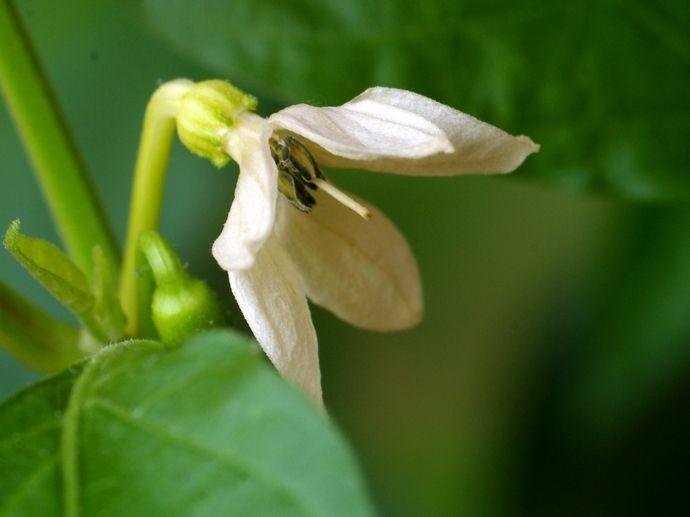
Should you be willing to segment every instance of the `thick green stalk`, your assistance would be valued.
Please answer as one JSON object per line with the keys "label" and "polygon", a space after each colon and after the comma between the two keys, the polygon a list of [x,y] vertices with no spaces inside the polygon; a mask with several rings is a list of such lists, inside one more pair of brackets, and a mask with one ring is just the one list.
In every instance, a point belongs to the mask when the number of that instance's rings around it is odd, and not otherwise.
{"label": "thick green stalk", "polygon": [[31,46],[30,41],[18,15],[10,0],[0,0],[0,87],[19,132],[68,253],[90,278],[92,271],[92,248],[99,245],[113,269],[117,268],[118,260],[117,248],[103,211],[92,186],[87,171],[65,124],[59,108]]}
{"label": "thick green stalk", "polygon": [[137,270],[137,265],[140,261],[139,252],[139,239],[143,232],[157,229],[159,223],[165,180],[176,124],[176,117],[181,97],[191,88],[193,82],[181,79],[169,82],[160,86],[152,96],[145,113],[138,155],[135,167],[128,227],[120,285],[120,297],[123,309],[127,318],[127,333],[133,336],[137,335],[142,325],[146,325],[150,308],[141,303]]}
{"label": "thick green stalk", "polygon": [[11,289],[0,282],[0,345],[12,355],[32,368],[42,373],[54,373],[62,370],[82,357],[78,344],[79,334],[76,330],[56,320],[33,305]]}

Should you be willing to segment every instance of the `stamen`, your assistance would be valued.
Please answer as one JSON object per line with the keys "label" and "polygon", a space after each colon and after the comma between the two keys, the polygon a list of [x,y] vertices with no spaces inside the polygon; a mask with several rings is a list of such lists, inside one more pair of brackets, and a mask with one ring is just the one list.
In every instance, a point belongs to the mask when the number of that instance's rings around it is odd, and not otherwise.
{"label": "stamen", "polygon": [[325,180],[320,178],[316,178],[311,181],[336,200],[352,210],[366,220],[371,219],[371,213],[369,209],[347,195],[336,187]]}

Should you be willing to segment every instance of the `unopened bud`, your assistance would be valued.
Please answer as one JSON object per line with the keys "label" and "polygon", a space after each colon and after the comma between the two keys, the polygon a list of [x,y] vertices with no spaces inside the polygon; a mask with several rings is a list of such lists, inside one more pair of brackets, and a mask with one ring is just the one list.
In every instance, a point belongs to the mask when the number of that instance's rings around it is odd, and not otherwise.
{"label": "unopened bud", "polygon": [[152,300],[152,319],[162,341],[169,345],[178,345],[197,332],[223,324],[224,319],[219,301],[211,289],[202,281],[194,278],[186,272],[181,263],[167,242],[155,232],[146,232],[141,237],[140,246],[152,270],[156,285]]}
{"label": "unopened bud", "polygon": [[256,98],[245,93],[223,80],[208,80],[196,84],[182,97],[177,117],[177,128],[180,139],[189,150],[198,155],[208,159],[217,167],[222,167],[230,160],[223,147],[223,140],[226,134],[235,124],[237,116],[243,112],[256,110],[257,104]]}

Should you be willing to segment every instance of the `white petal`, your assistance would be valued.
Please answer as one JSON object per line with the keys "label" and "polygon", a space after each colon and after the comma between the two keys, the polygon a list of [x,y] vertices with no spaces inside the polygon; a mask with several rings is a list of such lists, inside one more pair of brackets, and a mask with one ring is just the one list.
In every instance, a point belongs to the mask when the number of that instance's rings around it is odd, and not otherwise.
{"label": "white petal", "polygon": [[309,298],[351,324],[367,329],[385,331],[398,330],[410,327],[420,322],[423,312],[422,288],[415,259],[405,239],[390,221],[379,210],[364,202],[373,216],[367,221],[320,191],[316,195],[317,203],[310,213],[303,213],[284,202],[279,201],[275,230],[298,268]]}
{"label": "white petal", "polygon": [[[526,136],[513,136],[489,124],[426,97],[405,90],[378,87],[372,88],[340,107],[317,108],[305,105],[291,106],[271,116],[268,121],[279,127],[302,136],[310,150],[321,165],[333,167],[349,167],[381,172],[416,175],[449,175],[471,173],[489,174],[510,172],[518,167],[528,155],[539,150],[539,146]],[[411,133],[408,126],[419,128],[417,136]],[[426,130],[421,130],[423,125],[420,120],[424,121]],[[427,134],[426,142],[420,135]]]}
{"label": "white petal", "polygon": [[227,141],[227,151],[239,165],[240,171],[231,208],[226,222],[220,235],[213,244],[212,253],[219,265],[226,270],[246,269],[253,265],[256,254],[270,234],[273,226],[277,193],[277,168],[271,156],[268,142],[272,129],[267,122],[254,114],[245,114],[236,128],[229,135]]}
{"label": "white petal", "polygon": [[[304,104],[291,106],[272,115],[269,120],[276,128],[289,130],[320,146],[334,156],[347,158],[356,162],[366,162],[399,158],[416,159],[440,153],[450,153],[453,149],[444,131],[431,122],[412,112],[374,102],[351,102],[339,107],[316,107]],[[322,164],[330,165],[328,159]]]}
{"label": "white petal", "polygon": [[321,407],[322,400],[317,340],[305,294],[299,275],[286,252],[275,238],[271,236],[257,254],[254,266],[245,270],[229,272],[230,286],[245,318],[257,340],[269,358],[284,377],[298,386]]}

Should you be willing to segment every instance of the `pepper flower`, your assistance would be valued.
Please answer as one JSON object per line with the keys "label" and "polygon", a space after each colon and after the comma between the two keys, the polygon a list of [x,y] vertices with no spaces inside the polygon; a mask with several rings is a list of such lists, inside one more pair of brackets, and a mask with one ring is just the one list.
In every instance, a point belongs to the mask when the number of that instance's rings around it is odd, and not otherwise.
{"label": "pepper flower", "polygon": [[406,175],[433,176],[504,173],[511,172],[540,147],[526,136],[513,136],[473,117],[413,92],[393,88],[373,87],[339,107],[317,107],[300,103],[263,118],[254,113],[256,100],[223,81],[213,80],[196,84],[182,97],[177,120],[178,132],[184,144],[220,167],[231,158],[239,164],[239,176],[227,220],[211,251],[217,262],[229,275],[230,286],[243,315],[265,353],[284,377],[296,384],[320,406],[322,397],[317,341],[307,299],[327,309],[345,321],[360,328],[381,331],[396,331],[417,325],[423,314],[422,288],[417,263],[404,237],[383,214],[370,204],[333,186],[319,167],[346,168]]}

